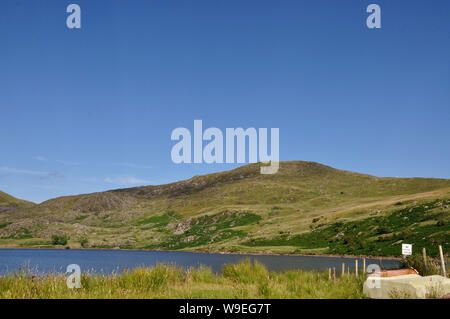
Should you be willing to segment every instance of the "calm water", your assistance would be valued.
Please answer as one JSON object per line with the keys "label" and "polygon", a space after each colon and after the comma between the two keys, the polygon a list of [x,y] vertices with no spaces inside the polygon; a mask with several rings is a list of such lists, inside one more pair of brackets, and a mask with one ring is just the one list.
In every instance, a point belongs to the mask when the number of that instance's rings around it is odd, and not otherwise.
{"label": "calm water", "polygon": [[[269,270],[278,271],[294,269],[313,270],[325,270],[329,267],[336,267],[336,271],[340,273],[342,262],[354,268],[355,258],[324,257],[314,256],[269,256],[208,254],[184,252],[166,252],[111,250],[84,250],[20,249],[0,249],[0,274],[10,273],[18,270],[21,266],[26,265],[38,274],[51,271],[64,272],[69,264],[78,264],[82,271],[89,271],[97,273],[105,273],[120,272],[125,268],[130,269],[140,266],[152,266],[158,263],[174,264],[186,268],[204,265],[211,267],[213,271],[219,272],[224,264],[231,263],[236,263],[243,259],[248,258],[255,260],[265,265]],[[396,268],[400,267],[400,262],[395,260],[382,260],[383,268]],[[367,265],[373,263],[379,264],[379,260],[367,259]],[[358,265],[362,266],[361,258]]]}

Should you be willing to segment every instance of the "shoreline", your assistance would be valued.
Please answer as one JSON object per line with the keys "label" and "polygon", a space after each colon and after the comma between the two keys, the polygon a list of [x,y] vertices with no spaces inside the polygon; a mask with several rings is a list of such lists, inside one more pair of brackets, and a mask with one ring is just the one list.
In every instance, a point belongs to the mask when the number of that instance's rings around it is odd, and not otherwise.
{"label": "shoreline", "polygon": [[217,251],[195,250],[170,250],[132,249],[123,249],[101,248],[74,248],[56,247],[48,248],[32,247],[28,248],[20,247],[0,247],[0,250],[11,250],[15,249],[20,250],[32,249],[37,250],[83,250],[88,251],[92,250],[111,251],[135,251],[158,252],[177,252],[192,253],[205,254],[228,255],[238,255],[261,256],[275,256],[298,257],[319,257],[342,258],[367,259],[390,260],[402,260],[402,257],[388,256],[358,255],[350,255],[346,254],[342,255],[328,254],[288,254],[278,253],[240,252]]}

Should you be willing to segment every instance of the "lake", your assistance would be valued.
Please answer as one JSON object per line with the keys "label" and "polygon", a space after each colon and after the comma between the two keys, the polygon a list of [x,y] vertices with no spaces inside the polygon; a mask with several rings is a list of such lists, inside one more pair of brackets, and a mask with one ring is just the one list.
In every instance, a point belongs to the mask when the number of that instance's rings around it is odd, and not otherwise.
{"label": "lake", "polygon": [[[354,269],[356,258],[350,258],[315,256],[293,256],[261,255],[215,254],[169,251],[171,252],[157,251],[106,250],[82,250],[72,249],[68,250],[50,249],[0,249],[0,274],[13,273],[25,265],[35,273],[64,272],[69,264],[78,264],[83,272],[86,271],[109,274],[115,272],[121,273],[124,268],[131,269],[141,266],[153,266],[158,263],[173,264],[184,268],[195,267],[202,265],[208,266],[215,272],[220,272],[223,264],[236,263],[246,258],[258,261],[272,271],[279,271],[296,269],[324,271],[331,267],[336,267],[336,272],[340,274],[342,262]],[[382,268],[400,268],[401,261],[382,259]],[[379,259],[366,259],[366,265],[379,263]],[[363,260],[358,258],[360,268]]]}

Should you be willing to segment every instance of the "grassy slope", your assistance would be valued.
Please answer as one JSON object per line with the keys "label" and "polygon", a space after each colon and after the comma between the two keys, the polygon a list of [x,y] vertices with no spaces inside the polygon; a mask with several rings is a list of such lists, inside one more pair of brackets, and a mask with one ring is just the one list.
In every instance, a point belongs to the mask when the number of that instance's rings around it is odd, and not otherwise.
{"label": "grassy slope", "polygon": [[[415,178],[382,178],[334,169],[317,163],[296,161],[281,163],[280,171],[273,175],[260,175],[258,164],[247,165],[231,171],[194,177],[188,180],[165,185],[141,187],[53,199],[36,206],[21,209],[13,214],[8,212],[0,214],[0,225],[8,225],[0,229],[0,247],[44,247],[50,245],[50,236],[54,234],[70,236],[69,246],[80,247],[80,239],[87,239],[87,247],[170,249],[253,252],[300,253],[371,253],[381,255],[395,255],[395,244],[402,240],[420,240],[420,245],[434,245],[439,242],[448,248],[449,234],[447,201],[450,197],[450,180]],[[398,224],[395,216],[411,209],[419,215],[428,213],[428,219],[420,221],[420,215]],[[394,221],[392,228],[380,232],[377,228]],[[350,236],[360,236],[357,242],[344,240]],[[380,236],[391,236],[389,240],[383,241]],[[311,241],[308,236],[314,236],[320,240]],[[409,232],[399,234],[405,227]],[[341,222],[344,226],[334,227]]]}

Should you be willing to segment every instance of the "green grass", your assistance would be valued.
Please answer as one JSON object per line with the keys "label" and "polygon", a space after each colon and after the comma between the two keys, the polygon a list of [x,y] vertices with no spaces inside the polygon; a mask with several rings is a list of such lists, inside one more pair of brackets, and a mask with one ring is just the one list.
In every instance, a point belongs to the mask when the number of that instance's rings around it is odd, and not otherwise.
{"label": "green grass", "polygon": [[77,221],[81,221],[87,218],[88,217],[90,216],[88,215],[80,215],[76,217],[75,220]]}
{"label": "green grass", "polygon": [[66,276],[55,274],[50,274],[43,276],[33,276],[26,270],[10,276],[0,277],[0,298],[44,299],[63,298],[186,298],[204,298],[208,299],[221,298],[289,298],[293,299],[304,298],[331,298],[336,299],[363,298],[362,289],[363,277],[345,276],[334,281],[329,279],[327,273],[297,271],[288,271],[280,273],[270,272],[258,263],[252,264],[248,260],[236,265],[225,265],[222,275],[214,273],[208,268],[190,269],[186,271],[174,266],[158,265],[152,268],[139,268],[119,274],[107,275],[97,275],[82,273],[81,288],[77,289],[69,289],[66,285]]}
{"label": "green grass", "polygon": [[138,226],[150,224],[155,224],[154,227],[162,227],[166,226],[171,222],[173,222],[181,219],[181,216],[178,215],[174,212],[167,212],[162,215],[158,216],[154,216],[147,218],[142,219],[137,221],[134,225]]}

